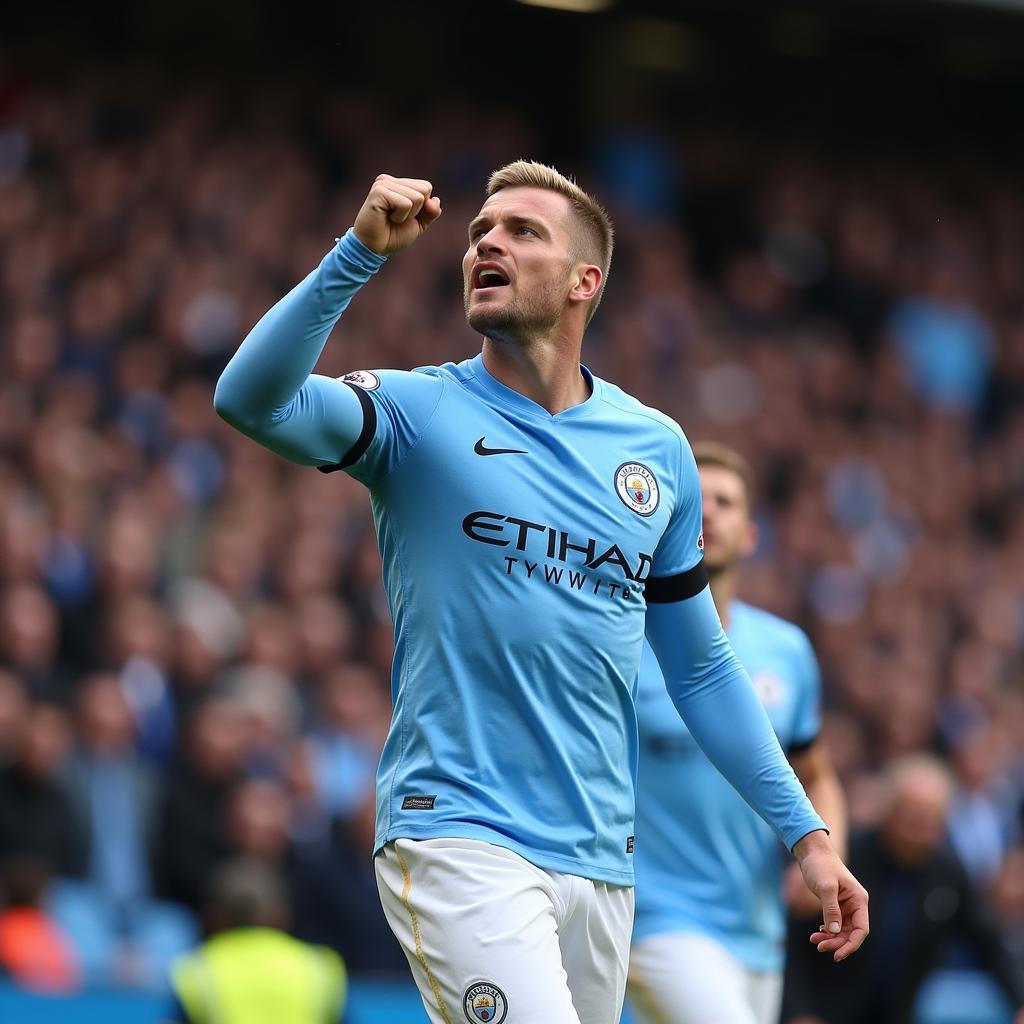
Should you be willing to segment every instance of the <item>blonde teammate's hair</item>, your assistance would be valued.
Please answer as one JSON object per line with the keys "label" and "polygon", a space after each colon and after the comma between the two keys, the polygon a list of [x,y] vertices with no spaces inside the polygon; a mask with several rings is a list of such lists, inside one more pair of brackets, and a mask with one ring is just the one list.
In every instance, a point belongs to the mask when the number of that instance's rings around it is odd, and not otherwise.
{"label": "blonde teammate's hair", "polygon": [[573,256],[599,266],[602,272],[602,284],[591,303],[587,316],[588,323],[600,303],[609,272],[614,244],[614,229],[608,213],[595,198],[583,190],[571,179],[552,167],[538,162],[521,159],[508,164],[492,173],[487,183],[486,194],[488,198],[504,189],[518,187],[540,188],[558,193],[568,199],[573,216],[575,230],[571,230],[573,241]]}

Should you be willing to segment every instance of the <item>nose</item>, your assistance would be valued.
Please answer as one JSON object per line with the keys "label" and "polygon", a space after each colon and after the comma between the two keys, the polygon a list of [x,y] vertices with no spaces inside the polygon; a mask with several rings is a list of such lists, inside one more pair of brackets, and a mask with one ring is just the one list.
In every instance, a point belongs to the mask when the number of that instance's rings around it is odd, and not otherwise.
{"label": "nose", "polygon": [[501,239],[500,228],[495,226],[481,236],[476,243],[476,247],[478,254],[482,255],[506,251]]}

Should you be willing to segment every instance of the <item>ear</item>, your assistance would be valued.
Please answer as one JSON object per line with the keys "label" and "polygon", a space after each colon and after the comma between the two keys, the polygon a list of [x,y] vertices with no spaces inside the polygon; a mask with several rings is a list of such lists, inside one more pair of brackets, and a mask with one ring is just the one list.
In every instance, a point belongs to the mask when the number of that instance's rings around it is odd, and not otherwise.
{"label": "ear", "polygon": [[597,265],[579,264],[573,271],[571,279],[572,286],[569,295],[570,300],[578,302],[589,302],[596,296],[600,288],[603,277],[601,269]]}
{"label": "ear", "polygon": [[749,557],[757,549],[759,537],[759,530],[758,525],[752,521],[748,523],[746,533],[741,545],[740,553],[742,557]]}

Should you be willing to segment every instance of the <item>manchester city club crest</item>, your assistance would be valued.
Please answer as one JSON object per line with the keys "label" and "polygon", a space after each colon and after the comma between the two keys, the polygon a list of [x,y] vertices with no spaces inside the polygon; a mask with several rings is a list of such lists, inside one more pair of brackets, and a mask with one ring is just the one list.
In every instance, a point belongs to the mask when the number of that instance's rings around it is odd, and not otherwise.
{"label": "manchester city club crest", "polygon": [[639,515],[646,517],[652,515],[657,509],[660,498],[658,483],[652,471],[642,463],[628,462],[623,464],[615,472],[615,487],[620,498],[626,506]]}
{"label": "manchester city club crest", "polygon": [[785,698],[786,690],[784,682],[777,676],[769,672],[752,673],[752,684],[766,709],[773,709],[782,704]]}
{"label": "manchester city club crest", "polygon": [[368,391],[374,390],[380,386],[380,379],[376,374],[368,370],[358,370],[346,374],[339,378],[342,382],[359,387]]}
{"label": "manchester city club crest", "polygon": [[464,1012],[467,1019],[472,1024],[501,1024],[507,1014],[507,1001],[503,992],[493,984],[486,982],[477,982],[468,988],[464,996]]}

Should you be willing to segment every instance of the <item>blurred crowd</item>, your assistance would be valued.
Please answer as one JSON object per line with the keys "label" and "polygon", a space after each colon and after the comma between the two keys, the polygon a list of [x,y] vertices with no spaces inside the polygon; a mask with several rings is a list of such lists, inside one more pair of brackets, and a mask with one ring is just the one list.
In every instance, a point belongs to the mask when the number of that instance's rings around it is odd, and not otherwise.
{"label": "blurred crowd", "polygon": [[[446,213],[415,250],[394,259],[352,304],[319,366],[324,374],[463,359],[479,347],[462,319],[460,258],[488,171],[519,155],[544,156],[525,122],[452,104],[420,112],[397,134],[383,130],[388,111],[348,96],[135,93],[86,77],[55,90],[10,79],[0,84],[0,875],[6,910],[0,917],[0,961],[25,982],[65,990],[82,984],[162,986],[169,958],[197,941],[209,880],[226,860],[240,856],[272,866],[288,886],[295,934],[338,949],[354,972],[406,969],[379,911],[371,863],[374,768],[389,720],[392,635],[367,500],[354,481],[290,466],[229,429],[212,411],[212,383],[246,331],[344,232],[378,171],[431,177]],[[947,834],[976,887],[988,897],[1024,971],[1024,200],[1009,173],[952,161],[946,166],[863,155],[826,158],[799,146],[746,143],[727,134],[608,138],[572,171],[611,207],[619,235],[609,290],[585,344],[590,367],[677,418],[692,439],[718,439],[745,452],[760,475],[760,549],[746,569],[744,597],[804,625],[817,647],[825,679],[826,733],[859,827],[878,823],[885,764],[913,750],[939,752],[954,775]],[[27,933],[47,955],[19,965]]]}

